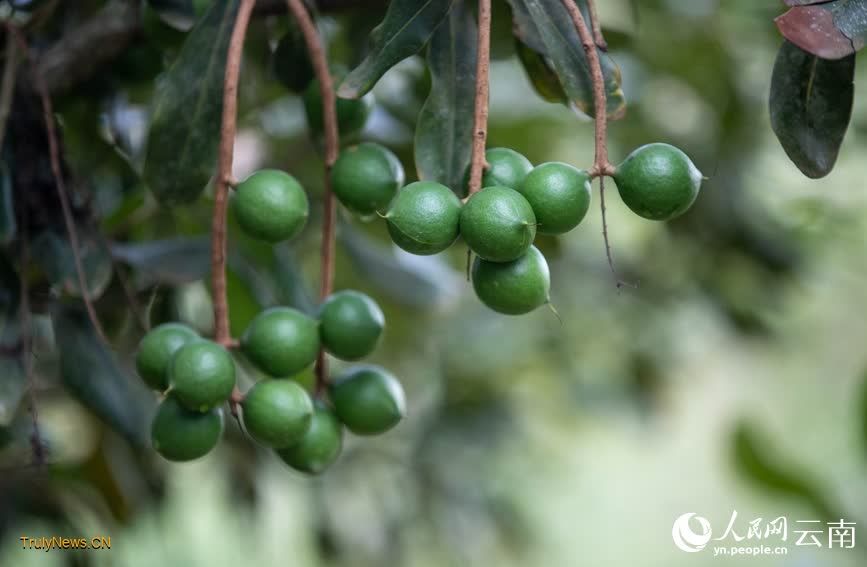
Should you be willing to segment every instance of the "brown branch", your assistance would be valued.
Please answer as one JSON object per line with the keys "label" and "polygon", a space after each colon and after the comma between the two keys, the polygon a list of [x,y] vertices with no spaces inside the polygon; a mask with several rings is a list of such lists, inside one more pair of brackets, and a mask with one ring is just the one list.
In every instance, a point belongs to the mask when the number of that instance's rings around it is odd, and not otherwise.
{"label": "brown branch", "polygon": [[607,43],[602,32],[601,25],[596,5],[595,0],[587,0],[588,10],[589,8],[590,21],[593,33],[594,41],[597,47],[603,51],[607,51],[608,47]]}
{"label": "brown branch", "polygon": [[41,101],[45,126],[49,147],[50,164],[62,210],[65,225],[72,253],[73,261],[81,295],[89,318],[97,334],[103,342],[107,342],[105,334],[91,299],[80,253],[78,233],[74,221],[61,164],[59,145],[55,125],[54,113],[51,99],[47,85],[26,42],[17,29],[11,25],[7,27],[7,32],[14,36],[22,52],[31,65],[32,80]]}
{"label": "brown branch", "polygon": [[[335,232],[335,201],[332,189],[331,171],[339,153],[339,135],[336,111],[336,96],[327,58],[314,23],[301,0],[286,0],[288,7],[302,31],[319,86],[322,101],[325,145],[324,156],[323,224],[322,229],[320,302],[332,293],[334,274]],[[328,377],[327,358],[323,348],[318,354],[315,367],[316,379],[315,392],[317,396],[321,395],[327,383]]]}
{"label": "brown branch", "polygon": [[588,172],[593,178],[602,175],[614,175],[615,167],[609,162],[607,152],[607,103],[604,78],[593,35],[588,28],[584,18],[579,9],[572,0],[562,0],[563,5],[569,13],[578,33],[590,67],[594,96],[595,126],[595,148],[596,152],[594,163]]}
{"label": "brown branch", "polygon": [[491,18],[491,5],[490,0],[478,0],[478,38],[473,138],[471,165],[467,199],[481,189],[483,171],[488,165],[485,158],[489,97],[490,38]]}
{"label": "brown branch", "polygon": [[16,38],[13,33],[7,33],[7,37],[5,53],[5,59],[2,81],[0,85],[0,148],[2,148],[5,135],[8,118],[10,114],[13,101],[17,76],[19,57]]}
{"label": "brown branch", "polygon": [[[232,172],[237,116],[238,87],[241,61],[246,34],[255,0],[242,0],[236,18],[228,50],[224,82],[223,105],[212,223],[211,250],[211,270],[215,325],[215,341],[228,349],[233,343],[230,332],[228,304],[226,286],[226,255],[227,241],[226,230],[229,189],[234,180]],[[237,417],[239,403],[242,397],[236,385],[229,401],[232,414]]]}

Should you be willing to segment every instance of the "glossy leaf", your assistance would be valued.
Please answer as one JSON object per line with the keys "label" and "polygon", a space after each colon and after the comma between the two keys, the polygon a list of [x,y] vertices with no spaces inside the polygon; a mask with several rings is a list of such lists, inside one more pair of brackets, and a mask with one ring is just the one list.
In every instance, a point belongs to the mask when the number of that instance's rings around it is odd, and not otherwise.
{"label": "glossy leaf", "polygon": [[391,0],[383,20],[370,34],[370,51],[362,63],[348,74],[339,87],[337,94],[343,98],[357,99],[369,92],[380,78],[394,65],[404,59],[419,52],[425,45],[446,17],[455,0]]}
{"label": "glossy leaf", "polygon": [[473,134],[477,41],[477,30],[474,19],[462,0],[458,0],[446,21],[438,29],[431,40],[427,58],[432,80],[431,92],[419,115],[415,138],[415,163],[420,179],[440,182],[462,195],[464,174],[471,160]]}
{"label": "glossy leaf", "polygon": [[[572,105],[579,111],[592,117],[595,113],[594,109],[593,86],[589,65],[577,31],[561,0],[508,0],[512,7],[516,36],[529,47],[543,56],[557,75]],[[620,70],[609,56],[597,49],[603,73],[607,97],[607,112],[609,119],[617,120],[625,114],[626,104],[621,85]],[[585,19],[589,20],[586,2],[578,2]]]}
{"label": "glossy leaf", "polygon": [[115,244],[111,247],[114,257],[140,270],[140,284],[162,283],[175,285],[199,280],[207,274],[210,268],[210,241],[206,238],[176,238],[132,244]]}
{"label": "glossy leaf", "polygon": [[67,389],[104,422],[133,443],[141,445],[146,444],[148,425],[154,403],[153,398],[136,377],[124,372],[113,354],[97,335],[86,315],[78,309],[57,305],[51,313],[60,360],[60,375]]}
{"label": "glossy leaf", "polygon": [[825,59],[839,59],[852,54],[864,47],[867,36],[867,0],[834,0],[816,5],[797,5],[774,21],[784,37],[806,51]]}
{"label": "glossy leaf", "polygon": [[812,178],[821,178],[832,170],[849,123],[853,107],[855,59],[853,55],[837,61],[824,60],[801,49],[787,40],[779,51],[773,71],[770,96],[770,114],[772,127],[787,155],[804,174]]}
{"label": "glossy leaf", "polygon": [[761,489],[781,496],[798,499],[804,502],[825,519],[840,518],[820,488],[808,474],[791,463],[776,460],[771,450],[774,445],[761,436],[757,430],[750,424],[743,422],[737,425],[733,434],[733,455],[735,464],[739,472]]}
{"label": "glossy leaf", "polygon": [[177,59],[168,71],[157,94],[148,142],[144,172],[144,180],[159,201],[165,204],[183,203],[195,200],[205,188],[214,171],[217,156],[222,109],[222,93],[226,58],[233,25],[239,4],[238,0],[226,0],[215,3],[190,32]]}

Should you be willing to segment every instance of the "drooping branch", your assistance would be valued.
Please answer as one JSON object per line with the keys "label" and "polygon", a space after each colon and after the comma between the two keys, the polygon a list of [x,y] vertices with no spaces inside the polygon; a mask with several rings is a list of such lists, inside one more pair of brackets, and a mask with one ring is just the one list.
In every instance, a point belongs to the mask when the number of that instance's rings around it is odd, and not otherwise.
{"label": "drooping branch", "polygon": [[490,0],[478,0],[478,40],[474,118],[472,155],[467,199],[481,189],[483,171],[487,166],[485,156],[489,99],[490,36],[491,18],[491,5]]}
{"label": "drooping branch", "polygon": [[595,126],[595,157],[594,164],[588,172],[592,177],[614,174],[614,166],[608,161],[607,146],[607,101],[604,78],[594,37],[578,7],[572,0],[563,0],[563,4],[569,13],[578,33],[590,67],[594,96]]}
{"label": "drooping branch", "polygon": [[226,284],[226,221],[229,189],[232,179],[233,155],[236,129],[238,88],[241,60],[246,33],[255,0],[242,0],[235,22],[228,51],[224,84],[222,118],[217,168],[212,225],[211,250],[212,289],[214,306],[215,326],[215,341],[227,347],[231,341]]}
{"label": "drooping branch", "polygon": [[61,163],[59,144],[55,124],[53,107],[48,87],[24,38],[16,28],[11,25],[7,27],[7,32],[13,36],[21,51],[30,64],[33,84],[40,99],[48,142],[50,165],[62,211],[65,226],[71,249],[71,253],[81,296],[89,318],[97,334],[103,342],[107,342],[105,334],[91,299],[87,281],[80,253],[80,243],[73,216]]}
{"label": "drooping branch", "polygon": [[[301,0],[287,0],[288,7],[301,29],[320,89],[323,111],[324,149],[324,170],[323,215],[321,255],[320,301],[332,293],[334,274],[335,230],[335,201],[332,189],[331,171],[337,159],[339,150],[339,135],[336,111],[336,96],[327,58],[314,23]],[[321,394],[328,380],[327,358],[325,352],[321,349],[316,360],[316,396]]]}

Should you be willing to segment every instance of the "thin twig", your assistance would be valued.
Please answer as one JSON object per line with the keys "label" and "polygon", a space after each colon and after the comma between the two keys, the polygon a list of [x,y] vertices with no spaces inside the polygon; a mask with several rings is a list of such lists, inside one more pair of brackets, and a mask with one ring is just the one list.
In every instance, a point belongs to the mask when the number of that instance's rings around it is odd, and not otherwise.
{"label": "thin twig", "polygon": [[28,279],[29,257],[29,235],[27,213],[22,208],[20,232],[20,258],[19,275],[20,279],[19,290],[20,327],[22,367],[25,376],[28,399],[28,408],[31,416],[32,430],[30,438],[32,453],[32,462],[35,467],[42,468],[45,463],[45,454],[38,419],[37,398],[32,359],[32,336],[33,328],[29,302],[29,283]]}
{"label": "thin twig", "polygon": [[601,23],[599,18],[595,0],[587,0],[587,2],[594,39],[597,47],[603,51],[607,52],[608,46],[601,29]]}
{"label": "thin twig", "polygon": [[[215,341],[228,349],[232,342],[230,331],[226,284],[226,255],[227,241],[226,232],[228,197],[230,185],[233,181],[232,172],[237,113],[238,85],[244,42],[255,0],[242,0],[233,29],[227,56],[223,95],[223,105],[212,223],[211,250],[211,270],[215,325]],[[242,398],[236,385],[229,401],[232,414],[237,417],[238,404]]]}
{"label": "thin twig", "polygon": [[74,221],[61,164],[59,145],[56,132],[53,108],[48,88],[32,54],[26,42],[17,29],[11,25],[7,27],[7,32],[14,36],[23,54],[30,64],[32,73],[32,78],[41,102],[49,148],[50,164],[62,210],[65,225],[70,244],[75,269],[82,299],[91,322],[97,334],[103,342],[107,342],[105,334],[91,299],[80,253],[78,233]]}
{"label": "thin twig", "polygon": [[602,220],[602,231],[608,265],[611,272],[614,275],[616,288],[619,290],[624,287],[629,287],[636,288],[637,285],[628,283],[620,279],[614,263],[611,251],[611,247],[609,242],[605,198],[604,175],[599,177],[601,214]]}
{"label": "thin twig", "polygon": [[[320,301],[331,295],[333,287],[335,242],[335,204],[331,180],[331,171],[339,153],[339,136],[336,109],[336,96],[327,58],[314,23],[301,0],[287,0],[289,10],[296,20],[303,34],[307,48],[319,85],[323,111],[324,135],[324,170],[323,213],[321,256],[321,272]],[[316,379],[315,393],[317,397],[323,393],[328,379],[327,358],[323,348],[318,354],[315,367]]]}
{"label": "thin twig", "polygon": [[2,149],[5,136],[7,122],[13,102],[16,82],[19,57],[16,39],[13,33],[7,33],[4,68],[2,80],[2,85],[0,85],[0,149]]}
{"label": "thin twig", "polygon": [[481,189],[483,171],[488,167],[485,157],[489,100],[490,37],[491,19],[491,5],[490,0],[478,0],[478,38],[475,97],[472,156],[467,199]]}

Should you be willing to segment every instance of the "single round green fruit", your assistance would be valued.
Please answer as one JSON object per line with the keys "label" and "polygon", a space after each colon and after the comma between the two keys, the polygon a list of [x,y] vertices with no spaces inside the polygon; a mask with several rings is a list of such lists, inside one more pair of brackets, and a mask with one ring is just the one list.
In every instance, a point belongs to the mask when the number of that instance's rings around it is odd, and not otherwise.
{"label": "single round green fruit", "polygon": [[701,173],[686,154],[676,147],[661,143],[653,143],[641,147],[632,152],[616,169],[614,179],[622,199],[631,210],[640,216],[652,220],[664,221],[672,219],[684,213],[693,203],[697,197],[703,177]]}
{"label": "single round green fruit", "polygon": [[336,414],[342,423],[352,432],[361,435],[373,435],[382,433],[394,427],[405,415],[405,397],[402,386],[393,375],[379,366],[364,365],[352,367],[330,384],[329,390]]}
{"label": "single round green fruit", "polygon": [[589,208],[591,196],[590,176],[584,171],[567,164],[558,162],[550,162],[538,166],[528,174],[521,185],[515,188],[529,201],[535,214],[538,225],[538,232],[544,234],[564,234],[578,225],[586,214]]}
{"label": "single round green fruit", "polygon": [[320,323],[320,334],[323,346],[333,355],[344,360],[356,360],[370,354],[376,347],[381,337],[385,324],[384,314],[376,302],[365,294],[352,290],[345,290],[331,294],[321,306],[319,315]]}
{"label": "single round green fruit", "polygon": [[169,383],[171,392],[184,406],[193,411],[205,412],[227,401],[235,385],[235,367],[231,355],[221,346],[208,340],[199,340],[188,343],[176,351],[169,367]]}
{"label": "single round green fruit", "polygon": [[387,215],[388,229],[393,242],[404,250],[417,255],[429,255],[438,253],[448,248],[457,238],[459,229],[461,202],[449,188],[436,182],[423,181],[409,184],[399,191]]}
{"label": "single round green fruit", "polygon": [[341,452],[343,432],[341,424],[332,411],[321,404],[316,403],[310,427],[298,442],[284,449],[276,450],[277,454],[286,464],[295,469],[310,474],[321,474],[335,461]]}
{"label": "single round green fruit", "polygon": [[136,366],[138,374],[148,386],[155,390],[164,391],[168,388],[168,369],[172,358],[176,351],[186,344],[199,338],[198,334],[188,326],[178,323],[165,323],[154,328],[144,336],[139,345],[136,356]]}
{"label": "single round green fruit", "polygon": [[547,263],[543,255],[535,246],[531,246],[525,255],[511,262],[505,263],[488,262],[480,258],[475,259],[472,271],[472,283],[478,298],[487,306],[497,312],[510,315],[518,315],[528,313],[549,302],[550,276]]}
{"label": "single round green fruit", "polygon": [[401,162],[390,150],[378,144],[372,143],[366,143],[346,149],[341,153],[332,170],[333,191],[342,204],[352,211],[364,215],[369,215],[381,210],[385,210],[405,180],[405,174]]}
{"label": "single round green fruit", "polygon": [[[501,186],[517,189],[533,168],[532,163],[523,155],[509,148],[492,148],[485,151],[485,158],[489,167],[483,171],[482,180],[482,187]],[[469,179],[469,170],[467,176],[467,183]]]}
{"label": "single round green fruit", "polygon": [[313,404],[307,392],[297,383],[288,379],[267,379],[257,383],[246,395],[242,403],[244,425],[246,430],[256,441],[265,446],[273,448],[282,448],[287,447],[299,441],[310,427],[313,411]]}
{"label": "single round green fruit", "polygon": [[[365,125],[375,104],[373,93],[369,93],[359,99],[351,99],[337,98],[336,109],[339,133],[341,137],[349,137],[361,131]],[[308,127],[317,137],[322,135],[324,130],[323,121],[323,107],[318,80],[314,79],[307,87],[304,92],[303,98]],[[335,86],[339,84],[339,79],[334,79]]]}
{"label": "single round green fruit", "polygon": [[318,322],[299,311],[288,307],[275,307],[263,311],[252,320],[242,337],[240,343],[241,349],[245,356],[261,370],[271,376],[278,377],[290,376],[299,372],[314,362],[320,347]]}
{"label": "single round green fruit", "polygon": [[205,455],[215,447],[222,436],[224,428],[223,412],[221,408],[213,408],[206,412],[191,411],[187,409],[176,399],[170,395],[159,404],[151,426],[151,438],[154,449],[165,458],[172,461],[189,461]]}
{"label": "single round green fruit", "polygon": [[509,262],[523,255],[533,242],[536,234],[536,217],[530,204],[524,196],[511,188],[500,186],[485,187],[471,196],[462,209],[460,219],[460,232],[464,240],[473,252],[483,259],[495,262]]}
{"label": "single round green fruit", "polygon": [[244,232],[254,238],[273,243],[294,238],[304,229],[309,213],[309,203],[304,190],[294,177],[283,171],[268,169],[255,172],[237,186],[232,199],[232,206],[236,219]]}

